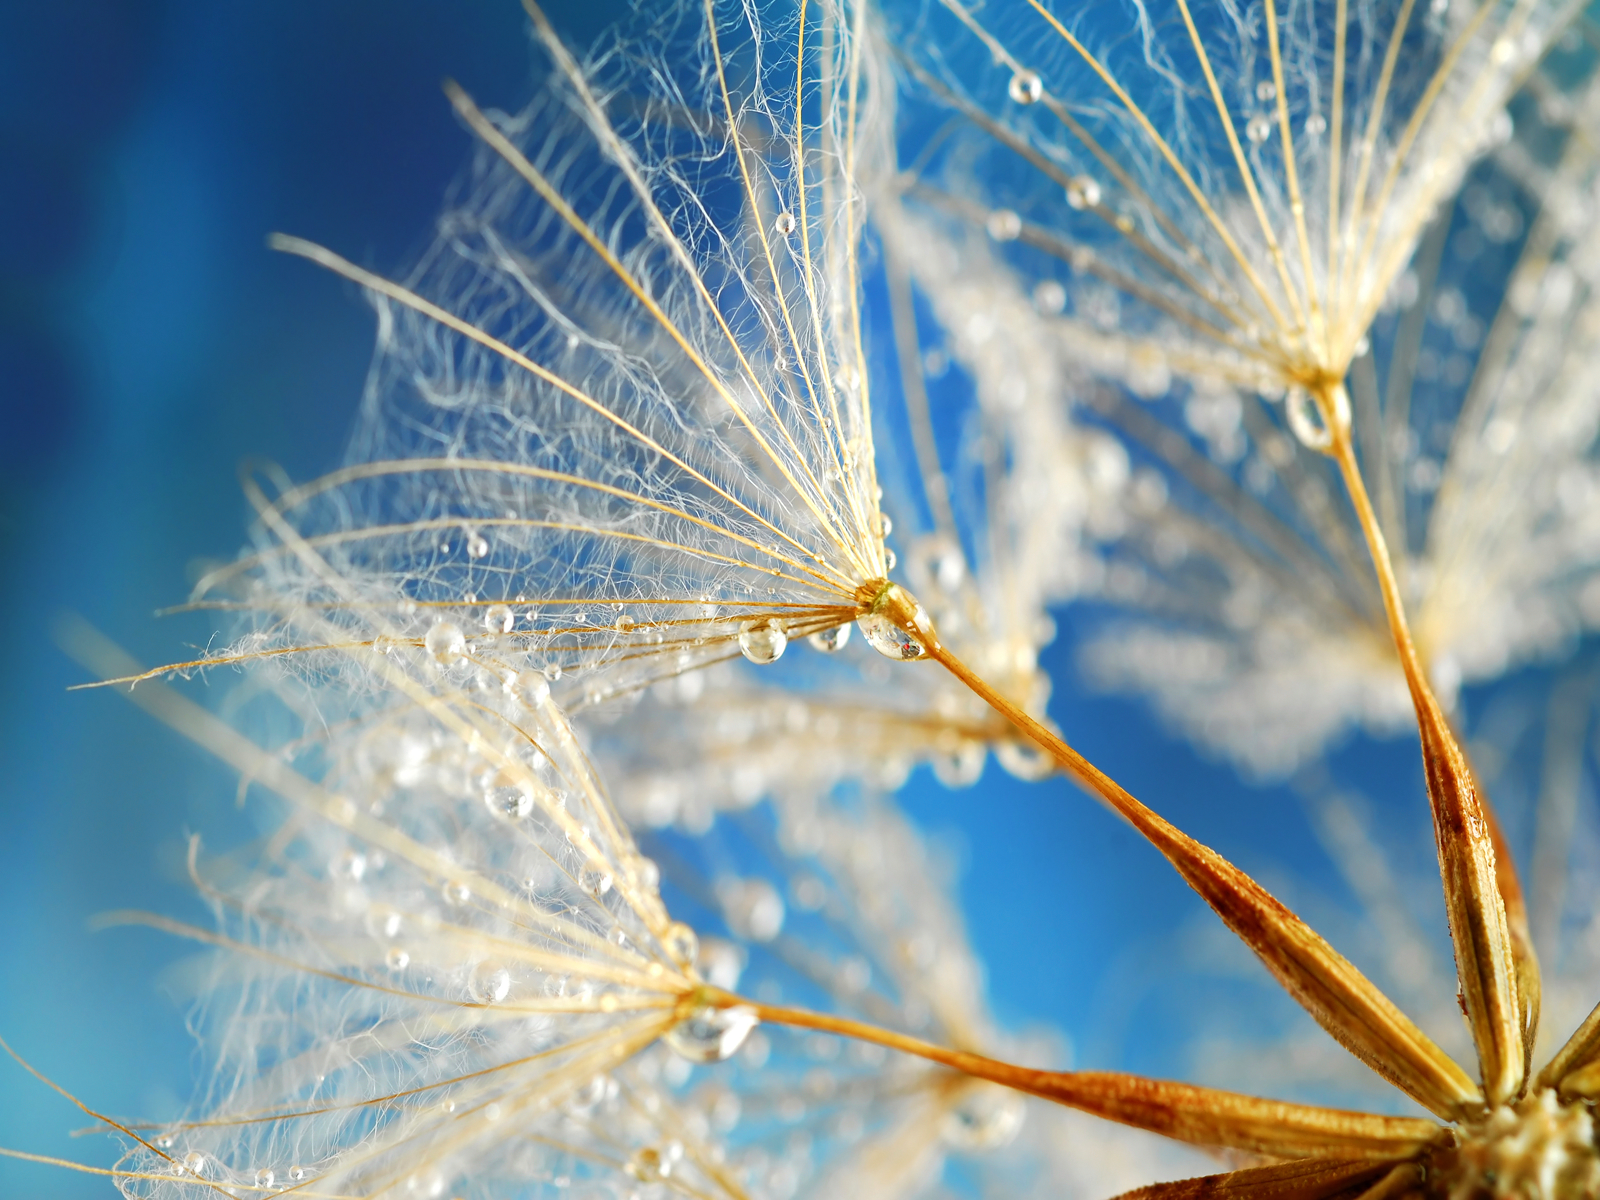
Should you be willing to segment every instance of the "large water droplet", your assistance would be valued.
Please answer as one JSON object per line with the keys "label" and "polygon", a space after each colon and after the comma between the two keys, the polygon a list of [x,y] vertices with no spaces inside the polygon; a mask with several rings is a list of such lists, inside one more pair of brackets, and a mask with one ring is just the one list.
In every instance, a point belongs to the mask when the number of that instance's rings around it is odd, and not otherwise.
{"label": "large water droplet", "polygon": [[1315,137],[1320,135],[1326,131],[1327,125],[1326,117],[1319,113],[1312,113],[1306,120],[1304,125],[1305,131],[1309,136]]}
{"label": "large water droplet", "polygon": [[390,971],[398,972],[406,969],[410,962],[410,956],[408,952],[398,948],[391,948],[386,955],[386,965]]}
{"label": "large water droplet", "polygon": [[779,236],[786,237],[793,233],[796,223],[794,215],[786,210],[778,214],[774,221],[774,230]]}
{"label": "large water droplet", "polygon": [[762,618],[745,624],[741,630],[738,639],[741,652],[746,659],[755,664],[764,665],[777,661],[786,649],[788,638],[780,623],[774,618]]}
{"label": "large water droplet", "polygon": [[424,638],[424,646],[431,655],[442,664],[452,665],[460,661],[466,650],[466,643],[464,635],[460,628],[450,621],[440,620],[429,629]]}
{"label": "large water droplet", "polygon": [[445,901],[453,905],[464,905],[471,899],[471,887],[464,881],[451,879],[442,884],[441,893]]}
{"label": "large water droplet", "polygon": [[540,708],[549,698],[550,694],[549,684],[542,672],[522,671],[516,676],[515,687],[516,696],[525,707],[532,709]]}
{"label": "large water droplet", "polygon": [[928,651],[923,644],[884,615],[876,613],[870,613],[859,618],[856,623],[867,641],[877,652],[889,658],[901,661],[909,661],[924,657]]}
{"label": "large water droplet", "polygon": [[1070,207],[1080,210],[1098,205],[1101,199],[1101,188],[1097,181],[1088,176],[1076,176],[1069,180],[1065,190],[1066,198]]}
{"label": "large water droplet", "polygon": [[1272,131],[1272,123],[1268,116],[1262,113],[1257,113],[1250,117],[1246,125],[1246,135],[1250,142],[1258,145],[1266,141]]}
{"label": "large water droplet", "polygon": [[254,1173],[254,1184],[259,1189],[268,1189],[272,1187],[276,1180],[275,1172],[268,1168],[261,1168]]}
{"label": "large water droplet", "polygon": [[696,1010],[665,1035],[664,1040],[676,1052],[692,1062],[707,1063],[723,1061],[736,1053],[759,1023],[759,1018],[753,1009],[742,1006],[723,1008],[706,1006]]}
{"label": "large water droplet", "polygon": [[183,1171],[194,1176],[203,1176],[209,1168],[209,1161],[206,1155],[197,1151],[190,1151],[183,1157],[181,1165]]}
{"label": "large water droplet", "polygon": [[848,622],[809,635],[807,642],[813,648],[824,653],[833,653],[843,648],[849,641],[851,628]]}
{"label": "large water droplet", "polygon": [[949,754],[937,756],[932,760],[933,771],[937,779],[947,788],[964,788],[976,783],[981,776],[987,755],[984,743],[969,742],[963,744]]}
{"label": "large water droplet", "polygon": [[1277,91],[1275,83],[1271,81],[1260,81],[1256,86],[1255,92],[1258,102],[1267,103],[1276,100]]}
{"label": "large water droplet", "polygon": [[483,536],[475,533],[466,538],[466,548],[469,556],[475,559],[481,559],[489,553],[489,544]]}
{"label": "large water droplet", "polygon": [[496,604],[489,607],[483,615],[483,625],[492,632],[501,633],[510,632],[515,622],[515,615],[513,611],[508,605]]}
{"label": "large water droplet", "polygon": [[1026,1110],[1021,1096],[1011,1090],[986,1082],[974,1082],[965,1086],[953,1106],[945,1115],[940,1128],[941,1135],[948,1144],[963,1150],[989,1150],[1005,1146],[1015,1138],[1022,1124]]}
{"label": "large water droplet", "polygon": [[[1291,387],[1287,393],[1285,414],[1291,430],[1299,441],[1309,449],[1319,452],[1327,452],[1333,445],[1333,432],[1325,421],[1325,414],[1309,391],[1300,387]],[[1338,387],[1333,398],[1334,417],[1337,422],[1340,415],[1340,399],[1344,394],[1344,388]],[[1344,400],[1344,421],[1348,424],[1348,401]]]}

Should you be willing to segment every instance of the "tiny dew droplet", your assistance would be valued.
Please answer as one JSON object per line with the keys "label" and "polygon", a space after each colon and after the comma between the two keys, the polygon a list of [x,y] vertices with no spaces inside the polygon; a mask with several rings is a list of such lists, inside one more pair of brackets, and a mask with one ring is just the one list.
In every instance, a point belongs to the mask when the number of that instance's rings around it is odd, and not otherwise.
{"label": "tiny dew droplet", "polygon": [[308,1174],[307,1169],[299,1165],[293,1165],[288,1169],[287,1176],[290,1181],[297,1182],[304,1180]]}
{"label": "tiny dew droplet", "polygon": [[276,1180],[275,1172],[268,1168],[261,1168],[254,1173],[254,1183],[257,1188],[264,1189],[271,1188]]}
{"label": "tiny dew droplet", "polygon": [[787,237],[794,231],[796,224],[794,215],[786,210],[776,215],[773,228],[779,236]]}
{"label": "tiny dew droplet", "polygon": [[386,965],[389,970],[397,972],[406,969],[410,962],[410,955],[405,951],[398,948],[391,948],[386,955]]}
{"label": "tiny dew droplet", "polygon": [[504,604],[498,604],[488,607],[483,616],[483,624],[490,632],[503,633],[510,632],[515,622],[515,614],[509,606]]}
{"label": "tiny dew droplet", "polygon": [[746,623],[741,629],[738,639],[741,652],[748,661],[758,665],[765,665],[777,661],[783,654],[787,646],[788,638],[781,624],[774,618],[762,618]]}
{"label": "tiny dew droplet", "polygon": [[457,662],[465,655],[466,643],[464,635],[459,627],[450,621],[442,620],[435,623],[428,631],[424,639],[425,648],[436,660],[446,665],[452,665]]}
{"label": "tiny dew droplet", "polygon": [[1008,84],[1008,93],[1011,100],[1017,104],[1028,105],[1035,103],[1041,99],[1043,90],[1041,78],[1036,72],[1024,69],[1014,73]]}
{"label": "tiny dew droplet", "polygon": [[1256,86],[1255,93],[1258,100],[1263,103],[1271,102],[1276,99],[1277,93],[1275,83],[1271,81],[1261,81]]}
{"label": "tiny dew droplet", "polygon": [[649,1183],[658,1182],[670,1176],[673,1163],[654,1147],[644,1147],[637,1151],[629,1161],[627,1168],[628,1174],[641,1182]]}
{"label": "tiny dew droplet", "polygon": [[608,892],[613,884],[613,876],[607,864],[597,859],[591,859],[579,872],[578,883],[582,890],[597,898]]}
{"label": "tiny dew droplet", "polygon": [[489,553],[489,543],[482,535],[474,533],[466,539],[466,548],[469,556],[475,559],[481,559]]}
{"label": "tiny dew droplet", "polygon": [[473,972],[469,980],[468,989],[473,1000],[481,1004],[495,1004],[505,1000],[511,988],[511,979],[508,971],[503,968],[490,968],[480,967]]}
{"label": "tiny dew droplet", "polygon": [[524,818],[530,815],[534,808],[534,797],[527,788],[518,784],[487,787],[484,794],[486,806],[493,815],[512,820]]}
{"label": "tiny dew droplet", "polygon": [[182,1169],[190,1175],[201,1176],[205,1174],[208,1168],[208,1159],[202,1152],[192,1151],[185,1155],[182,1161]]}
{"label": "tiny dew droplet", "polygon": [[1067,201],[1070,207],[1079,210],[1094,207],[1099,204],[1101,197],[1101,190],[1097,181],[1088,176],[1076,176],[1068,181],[1065,191]]}
{"label": "tiny dew droplet", "polygon": [[990,237],[997,242],[1016,240],[1020,235],[1022,228],[1021,218],[1015,211],[1008,209],[998,209],[990,213],[986,220],[986,229]]}
{"label": "tiny dew droplet", "polygon": [[884,552],[884,565],[885,571],[891,571],[895,569],[898,563],[898,557],[895,551],[891,548],[885,547]]}
{"label": "tiny dew droplet", "polygon": [[1246,135],[1250,142],[1257,144],[1265,142],[1272,132],[1272,122],[1265,114],[1257,113],[1250,117],[1246,125]]}
{"label": "tiny dew droplet", "polygon": [[824,653],[833,653],[843,648],[850,640],[851,624],[845,623],[808,635],[807,642],[812,648]]}
{"label": "tiny dew droplet", "polygon": [[1019,1094],[991,1083],[969,1083],[941,1122],[940,1132],[946,1143],[964,1150],[987,1150],[1000,1148],[1014,1139],[1022,1124],[1026,1110]]}
{"label": "tiny dew droplet", "polygon": [[164,1150],[171,1149],[174,1144],[174,1137],[170,1134],[163,1134],[154,1139],[154,1143],[158,1149]]}
{"label": "tiny dew droplet", "polygon": [[859,618],[856,623],[870,646],[885,657],[903,661],[909,661],[924,657],[927,652],[926,647],[917,639],[897,625],[885,615],[878,613],[870,613]]}
{"label": "tiny dew droplet", "polygon": [[531,708],[539,708],[549,699],[550,693],[549,683],[543,673],[532,671],[523,671],[516,676],[516,694],[524,706]]}
{"label": "tiny dew droplet", "polygon": [[1306,120],[1304,126],[1306,133],[1311,136],[1318,136],[1326,131],[1327,125],[1325,117],[1319,113],[1312,113]]}
{"label": "tiny dew droplet", "polygon": [[892,519],[885,513],[880,513],[878,519],[880,536],[887,539],[891,534],[894,528]]}
{"label": "tiny dew droplet", "polygon": [[664,1040],[676,1053],[692,1062],[707,1063],[723,1061],[735,1054],[759,1023],[759,1018],[753,1009],[742,1006],[723,1008],[704,1006],[695,1010],[665,1035]]}
{"label": "tiny dew droplet", "polygon": [[694,930],[684,922],[673,922],[667,928],[662,937],[663,947],[676,964],[685,968],[695,964],[699,952],[699,939]]}
{"label": "tiny dew droplet", "polygon": [[1045,280],[1038,283],[1033,290],[1033,302],[1038,311],[1047,315],[1059,314],[1064,310],[1067,299],[1065,288],[1058,282],[1053,280]]}
{"label": "tiny dew droplet", "polygon": [[471,899],[471,891],[467,883],[457,880],[449,880],[442,885],[441,893],[446,902],[456,905],[464,905]]}

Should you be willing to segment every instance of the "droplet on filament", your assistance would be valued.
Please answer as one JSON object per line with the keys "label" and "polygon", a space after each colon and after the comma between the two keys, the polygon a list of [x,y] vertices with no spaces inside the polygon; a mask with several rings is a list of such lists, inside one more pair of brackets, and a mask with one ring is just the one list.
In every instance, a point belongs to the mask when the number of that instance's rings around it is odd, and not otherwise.
{"label": "droplet on filament", "polygon": [[742,1006],[724,1007],[704,1006],[694,1011],[665,1035],[664,1040],[676,1053],[693,1062],[708,1063],[723,1061],[735,1054],[759,1023],[759,1017],[753,1009]]}
{"label": "droplet on filament", "polygon": [[757,665],[765,665],[777,661],[783,654],[787,646],[788,638],[781,624],[774,618],[764,618],[746,623],[740,631],[738,639],[741,652],[746,659]]}

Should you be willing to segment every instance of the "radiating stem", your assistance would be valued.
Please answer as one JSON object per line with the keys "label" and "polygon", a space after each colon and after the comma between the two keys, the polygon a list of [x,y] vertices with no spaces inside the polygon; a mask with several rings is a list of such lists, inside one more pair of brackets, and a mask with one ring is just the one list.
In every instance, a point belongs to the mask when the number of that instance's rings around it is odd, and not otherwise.
{"label": "radiating stem", "polygon": [[1022,708],[998,692],[943,644],[922,607],[899,586],[885,584],[871,593],[870,612],[886,617],[915,638],[933,657],[1056,762],[1080,784],[1110,806],[1158,849],[1238,937],[1250,947],[1283,987],[1346,1049],[1436,1114],[1451,1120],[1481,1108],[1484,1096],[1468,1076],[1391,1001],[1321,937],[1242,870],[1157,815]]}
{"label": "radiating stem", "polygon": [[1466,758],[1433,691],[1410,632],[1399,587],[1387,546],[1357,461],[1342,384],[1329,381],[1314,392],[1330,439],[1325,450],[1337,463],[1373,560],[1389,626],[1416,711],[1439,861],[1462,995],[1477,1050],[1484,1089],[1493,1103],[1504,1102],[1523,1089],[1538,993],[1538,971],[1523,919],[1519,936],[1514,935],[1507,911],[1507,894],[1521,900],[1509,854],[1497,853],[1496,823],[1478,789]]}
{"label": "radiating stem", "polygon": [[1388,1160],[1416,1154],[1442,1137],[1441,1127],[1424,1119],[1390,1117],[1267,1100],[1240,1094],[1114,1072],[1062,1072],[1031,1069],[933,1043],[845,1017],[753,1002],[709,987],[701,994],[713,1004],[753,1008],[763,1022],[838,1034],[917,1056],[977,1079],[985,1080],[1089,1113],[1199,1145],[1240,1149],[1284,1157],[1336,1154],[1342,1158]]}

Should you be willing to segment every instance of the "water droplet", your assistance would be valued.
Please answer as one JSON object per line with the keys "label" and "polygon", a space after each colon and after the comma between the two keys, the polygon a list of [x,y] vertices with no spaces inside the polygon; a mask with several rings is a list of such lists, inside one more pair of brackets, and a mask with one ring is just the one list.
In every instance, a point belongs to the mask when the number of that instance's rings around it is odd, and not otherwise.
{"label": "water droplet", "polygon": [[965,1086],[952,1108],[946,1113],[940,1128],[941,1137],[949,1144],[962,1150],[990,1150],[1005,1146],[1015,1138],[1023,1122],[1026,1110],[1021,1096],[1011,1090],[986,1082],[974,1082]]}
{"label": "water droplet", "polygon": [[563,672],[563,668],[558,664],[549,664],[544,667],[542,672],[546,680],[551,683],[557,682],[562,678]]}
{"label": "water droplet", "polygon": [[1022,222],[1020,217],[1015,211],[1008,209],[998,209],[990,213],[985,224],[988,235],[997,242],[1004,242],[1018,239],[1022,230]]}
{"label": "water droplet", "polygon": [[1355,343],[1352,350],[1353,356],[1357,358],[1364,357],[1370,350],[1370,340],[1366,335],[1362,335]]}
{"label": "water droplet", "polygon": [[695,931],[689,926],[681,922],[673,922],[665,930],[661,939],[663,947],[676,964],[683,968],[694,966],[699,953],[699,940]]}
{"label": "water droplet", "polygon": [[[1286,397],[1286,417],[1291,430],[1299,441],[1309,449],[1319,452],[1327,452],[1333,444],[1333,433],[1325,422],[1323,411],[1314,398],[1305,388],[1291,386]],[[1337,389],[1334,399],[1335,417],[1337,421],[1338,398],[1343,392],[1342,387]]]}
{"label": "water droplet", "polygon": [[481,966],[474,970],[469,978],[468,987],[469,994],[474,1001],[481,1004],[495,1004],[505,1000],[511,988],[511,978],[506,968]]}
{"label": "water droplet", "polygon": [[841,649],[848,643],[852,626],[848,622],[810,634],[806,641],[813,648],[824,653],[834,653]]}
{"label": "water droplet", "polygon": [[629,1175],[642,1182],[658,1182],[670,1176],[673,1164],[671,1160],[659,1150],[653,1147],[643,1147],[630,1158],[627,1168]]}
{"label": "water droplet", "polygon": [[465,882],[458,880],[448,880],[442,886],[441,893],[445,901],[453,905],[464,905],[471,899],[471,889]]}
{"label": "water droplet", "polygon": [[675,1052],[692,1062],[703,1063],[721,1062],[736,1053],[759,1023],[759,1018],[753,1009],[741,1006],[723,1008],[705,1006],[697,1009],[665,1035],[664,1040]]}
{"label": "water droplet", "polygon": [[277,1179],[274,1171],[268,1168],[261,1168],[254,1173],[254,1183],[257,1188],[264,1189],[271,1188]]}
{"label": "water droplet", "polygon": [[510,607],[504,604],[497,604],[489,607],[483,615],[483,625],[492,632],[501,633],[511,632],[515,621],[515,613]]}
{"label": "water droplet", "polygon": [[1265,114],[1257,113],[1250,117],[1246,125],[1246,135],[1250,142],[1258,145],[1266,141],[1272,131],[1272,122]]}
{"label": "water droplet", "polygon": [[408,952],[398,948],[391,948],[386,955],[385,961],[389,970],[397,972],[406,969],[410,962],[410,956]]}
{"label": "water droplet", "polygon": [[981,776],[987,755],[985,744],[969,742],[961,745],[952,753],[935,757],[932,761],[933,772],[940,783],[949,788],[964,788],[976,783]]}
{"label": "water droplet", "polygon": [[171,1149],[174,1144],[174,1137],[170,1134],[163,1134],[154,1139],[154,1143],[157,1148],[164,1150]]}
{"label": "water droplet", "polygon": [[535,804],[533,793],[524,785],[519,783],[490,787],[485,789],[484,797],[486,806],[492,814],[512,820],[525,818],[533,812]]}
{"label": "water droplet", "polygon": [[424,639],[424,646],[431,655],[442,664],[452,665],[460,661],[466,651],[466,641],[461,629],[452,622],[442,620],[435,623],[428,631]]}
{"label": "water droplet", "polygon": [[1024,69],[1013,74],[1008,85],[1008,94],[1013,102],[1023,105],[1030,105],[1040,100],[1042,96],[1042,80],[1036,72]]}
{"label": "water droplet", "polygon": [[578,884],[583,891],[597,898],[608,892],[613,887],[613,876],[608,865],[599,859],[592,859],[579,871]]}
{"label": "water droplet", "polygon": [[293,1182],[298,1182],[304,1180],[308,1175],[308,1170],[304,1167],[297,1164],[290,1167],[287,1173],[287,1178]]}
{"label": "water droplet", "polygon": [[334,870],[337,875],[358,882],[362,879],[368,865],[366,855],[354,850],[346,850],[334,865]]}
{"label": "water droplet", "polygon": [[898,557],[895,551],[891,548],[885,547],[884,552],[884,568],[886,572],[894,570],[898,564]]}
{"label": "water droplet", "polygon": [[444,1176],[436,1169],[429,1169],[408,1177],[406,1181],[406,1189],[409,1194],[429,1200],[442,1194],[445,1187]]}
{"label": "water droplet", "polygon": [[209,1162],[206,1155],[197,1151],[189,1151],[182,1160],[182,1170],[190,1175],[203,1176],[209,1168]]}
{"label": "water droplet", "polygon": [[786,210],[778,214],[774,221],[774,230],[779,236],[786,237],[793,233],[796,226],[796,221],[794,215]]}
{"label": "water droplet", "polygon": [[755,942],[771,942],[781,931],[786,914],[783,900],[771,883],[761,878],[742,879],[728,879],[719,883],[716,890],[729,928],[739,936]]}
{"label": "water droplet", "polygon": [[747,623],[742,627],[738,639],[741,652],[746,659],[757,665],[765,665],[777,661],[783,654],[787,646],[788,638],[781,624],[775,618],[762,618]]}
{"label": "water droplet", "polygon": [[879,653],[889,658],[904,661],[919,659],[927,655],[926,647],[917,639],[894,623],[884,614],[870,613],[859,618],[856,623],[868,643]]}
{"label": "water droplet", "polygon": [[1307,134],[1314,137],[1326,132],[1327,124],[1325,117],[1319,113],[1314,113],[1307,117],[1304,127]]}
{"label": "water droplet", "polygon": [[886,539],[891,535],[894,527],[893,522],[889,515],[885,513],[880,513],[878,519],[880,536]]}
{"label": "water droplet", "polygon": [[1065,308],[1067,297],[1065,289],[1058,281],[1046,280],[1037,284],[1033,290],[1033,302],[1037,310],[1043,314],[1052,315],[1061,313]]}
{"label": "water droplet", "polygon": [[550,694],[549,684],[543,674],[535,671],[523,671],[516,676],[516,694],[524,706],[530,708],[539,708],[548,701]]}
{"label": "water droplet", "polygon": [[1276,99],[1277,89],[1273,81],[1261,81],[1256,86],[1255,93],[1259,102],[1267,103]]}
{"label": "water droplet", "polygon": [[1097,206],[1101,199],[1101,189],[1097,181],[1088,176],[1076,176],[1069,180],[1065,190],[1067,202],[1074,209],[1081,210]]}
{"label": "water droplet", "polygon": [[486,556],[489,551],[489,544],[485,538],[479,534],[474,533],[469,536],[466,541],[467,552],[471,558],[480,559]]}
{"label": "water droplet", "polygon": [[1054,758],[1033,744],[1006,740],[995,745],[995,756],[1002,768],[1015,778],[1025,781],[1036,781],[1047,777],[1055,771],[1056,765]]}

